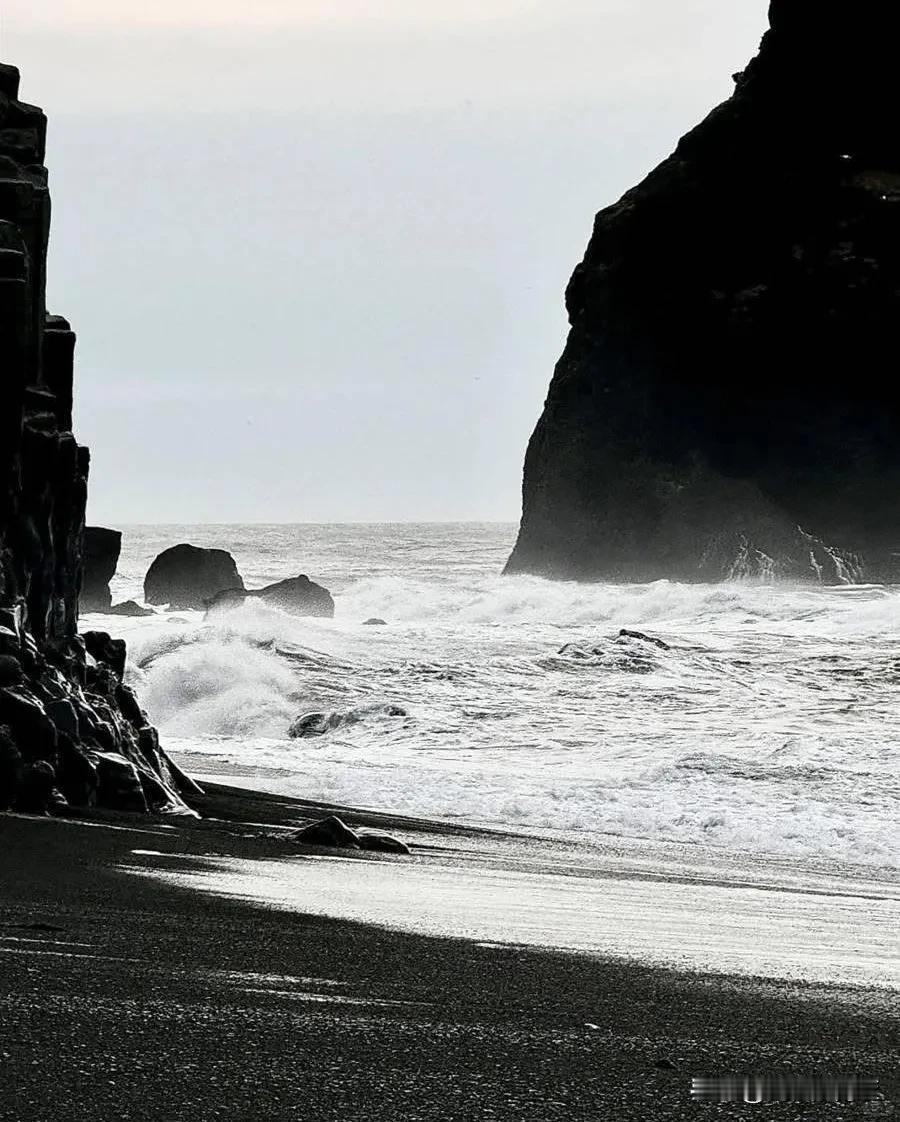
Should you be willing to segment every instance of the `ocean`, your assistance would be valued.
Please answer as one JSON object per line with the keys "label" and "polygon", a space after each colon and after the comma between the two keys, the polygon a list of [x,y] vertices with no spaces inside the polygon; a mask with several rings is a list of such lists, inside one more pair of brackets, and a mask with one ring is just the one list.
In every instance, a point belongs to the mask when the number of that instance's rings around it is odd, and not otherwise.
{"label": "ocean", "polygon": [[[207,622],[201,613],[163,611],[145,620],[85,616],[84,628],[101,626],[129,640],[129,676],[170,752],[193,773],[310,799],[506,829],[552,839],[637,846],[651,842],[738,859],[743,855],[789,858],[793,867],[865,866],[861,874],[900,867],[900,589],[872,586],[816,587],[758,583],[591,585],[500,575],[517,531],[513,524],[123,526],[123,552],[113,586],[114,600],[140,598],[144,572],[158,552],[181,541],[230,550],[249,588],[303,572],[332,591],[337,606],[334,620],[296,618],[252,602]],[[336,712],[349,719],[319,738],[290,740],[287,729],[298,714]],[[643,633],[663,644],[620,636],[622,628]],[[368,617],[382,617],[387,626],[363,626]]]}

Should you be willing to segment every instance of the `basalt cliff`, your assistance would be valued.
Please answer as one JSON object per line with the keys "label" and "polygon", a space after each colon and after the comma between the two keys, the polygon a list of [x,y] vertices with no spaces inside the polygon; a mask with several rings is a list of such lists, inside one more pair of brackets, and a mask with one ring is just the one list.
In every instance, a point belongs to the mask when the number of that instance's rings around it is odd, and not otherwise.
{"label": "basalt cliff", "polygon": [[124,682],[125,644],[101,632],[77,633],[89,456],[72,435],[73,358],[75,337],[65,319],[47,314],[44,295],[51,207],[44,158],[46,119],[40,110],[19,100],[19,73],[14,67],[0,66],[0,475],[0,808],[61,812],[96,806],[119,810],[187,812],[182,794],[197,789],[168,759],[132,690]]}
{"label": "basalt cliff", "polygon": [[900,309],[900,134],[896,126],[895,55],[900,12],[883,0],[774,0],[759,54],[736,79],[735,94],[682,139],[673,155],[595,220],[593,235],[565,293],[571,331],[526,455],[520,534],[506,570],[563,578],[613,580],[711,580],[758,576],[826,582],[900,580],[900,379],[897,368]]}

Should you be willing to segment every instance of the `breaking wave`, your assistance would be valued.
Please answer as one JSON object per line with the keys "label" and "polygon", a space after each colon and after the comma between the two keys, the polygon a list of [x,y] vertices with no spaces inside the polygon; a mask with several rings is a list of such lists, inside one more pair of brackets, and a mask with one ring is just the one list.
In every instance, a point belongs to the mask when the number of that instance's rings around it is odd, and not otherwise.
{"label": "breaking wave", "polygon": [[[455,539],[452,566],[416,547],[415,564],[381,558],[376,530],[367,546],[372,572],[326,579],[336,598],[335,620],[297,619],[252,601],[212,621],[189,613],[129,622],[130,673],[168,743],[195,771],[212,770],[295,795],[512,828],[573,833],[593,839],[614,835],[718,846],[730,852],[756,852],[889,866],[900,866],[900,790],[895,759],[900,741],[898,590],[863,586],[824,588],[745,584],[612,586],[497,577],[501,551]],[[300,715],[322,715],[321,733],[291,740],[288,730]],[[277,540],[264,540],[260,557],[278,557]],[[315,577],[326,567],[325,535],[320,566],[304,564]],[[373,615],[388,621],[385,627],[362,626]]]}

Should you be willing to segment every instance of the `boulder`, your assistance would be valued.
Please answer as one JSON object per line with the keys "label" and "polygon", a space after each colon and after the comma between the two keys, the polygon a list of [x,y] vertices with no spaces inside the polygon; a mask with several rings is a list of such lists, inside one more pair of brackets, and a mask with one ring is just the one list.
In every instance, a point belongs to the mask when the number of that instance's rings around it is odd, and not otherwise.
{"label": "boulder", "polygon": [[570,331],[524,459],[522,526],[506,571],[559,578],[615,581],[785,579],[816,583],[900,580],[900,396],[885,369],[885,356],[895,354],[900,310],[900,168],[895,121],[897,6],[878,0],[851,4],[771,0],[770,24],[758,55],[736,78],[734,95],[682,138],[673,154],[619,200],[598,213],[584,258],[575,268],[565,295]]}
{"label": "boulder", "polygon": [[121,535],[119,531],[98,527],[86,527],[84,533],[82,581],[79,603],[79,610],[85,612],[107,612],[112,604],[110,582],[115,574],[121,549]]}
{"label": "boulder", "polygon": [[406,717],[409,713],[404,707],[390,703],[363,706],[343,713],[336,711],[329,714],[317,712],[301,715],[293,722],[288,731],[288,736],[295,739],[320,736],[343,725],[353,725],[369,717]]}
{"label": "boulder", "polygon": [[301,844],[318,846],[356,849],[360,848],[357,836],[339,817],[332,815],[308,826],[295,835],[295,840]]}
{"label": "boulder", "polygon": [[288,736],[293,739],[316,737],[324,734],[341,723],[340,715],[335,713],[331,714],[317,713],[301,714],[289,727]]}
{"label": "boulder", "polygon": [[352,829],[339,817],[332,815],[308,826],[294,835],[294,840],[302,844],[334,848],[346,848],[397,854],[410,854],[410,848],[398,839],[384,833],[371,831],[357,832]]}
{"label": "boulder", "polygon": [[133,600],[129,600],[112,606],[107,609],[105,614],[126,617],[145,617],[154,615],[155,613],[152,608],[146,607],[139,604]]}
{"label": "boulder", "polygon": [[297,616],[318,617],[334,617],[334,602],[329,592],[323,587],[313,582],[304,574],[294,578],[289,578],[257,590],[227,588],[206,600],[205,605],[208,613],[240,606],[250,599],[260,600],[267,605]]}
{"label": "boulder", "polygon": [[385,620],[377,617],[373,617],[363,621],[363,626],[386,626],[387,624]]}
{"label": "boulder", "polygon": [[144,581],[144,598],[147,604],[167,605],[174,610],[201,610],[207,606],[207,602],[224,590],[243,590],[244,584],[231,555],[224,550],[202,548],[187,544],[181,544],[163,551],[150,566]]}
{"label": "boulder", "polygon": [[257,591],[254,595],[269,605],[291,614],[303,616],[333,617],[335,608],[332,596],[325,588],[311,581],[308,576],[302,574],[297,577],[283,580]]}

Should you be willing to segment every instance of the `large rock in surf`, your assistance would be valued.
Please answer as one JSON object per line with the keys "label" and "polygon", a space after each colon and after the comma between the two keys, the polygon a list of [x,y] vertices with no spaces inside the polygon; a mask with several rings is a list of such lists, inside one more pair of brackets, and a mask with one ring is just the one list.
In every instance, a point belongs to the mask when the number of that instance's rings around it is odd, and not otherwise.
{"label": "large rock in surf", "polygon": [[202,609],[218,594],[226,590],[244,591],[244,584],[233,558],[227,551],[197,547],[189,544],[180,544],[163,551],[151,565],[144,580],[144,599],[149,604],[166,605],[175,610]]}
{"label": "large rock in surf", "polygon": [[900,575],[900,392],[892,372],[900,313],[900,136],[896,128],[895,53],[900,12],[883,0],[846,4],[816,0],[774,0],[760,53],[736,79],[736,93],[679,142],[676,152],[622,199],[598,215],[586,254],[565,294],[571,330],[525,459],[521,531],[506,570],[577,579],[717,579],[753,575],[828,582],[856,579],[896,581]]}
{"label": "large rock in surf", "polygon": [[286,579],[265,587],[254,594],[265,603],[295,615],[326,617],[333,617],[335,606],[331,594],[323,587],[311,581],[308,576],[302,574],[297,577]]}
{"label": "large rock in surf", "polygon": [[119,531],[100,527],[86,527],[84,532],[82,585],[79,600],[79,610],[86,612],[99,612],[108,611],[112,604],[110,583],[115,574],[120,554],[122,536]]}
{"label": "large rock in surf", "polygon": [[[141,750],[147,720],[136,701],[123,692],[124,646],[98,632],[84,639],[77,634],[79,591],[92,606],[109,606],[108,578],[114,573],[118,541],[106,537],[97,556],[84,536],[89,454],[71,434],[74,336],[67,320],[47,314],[45,296],[50,203],[44,159],[46,120],[41,110],[18,99],[19,75],[14,67],[0,65],[0,807],[38,813],[94,804],[143,810],[188,812],[180,794],[191,788],[161,750],[154,757]],[[101,764],[102,754],[111,753],[130,781],[110,781],[110,765]],[[88,574],[81,573],[86,552]]]}
{"label": "large rock in surf", "polygon": [[257,590],[229,588],[210,598],[206,603],[207,610],[213,612],[238,606],[250,599],[257,599],[268,605],[297,616],[330,618],[334,616],[335,602],[327,589],[313,582],[305,574],[294,578],[289,578]]}

